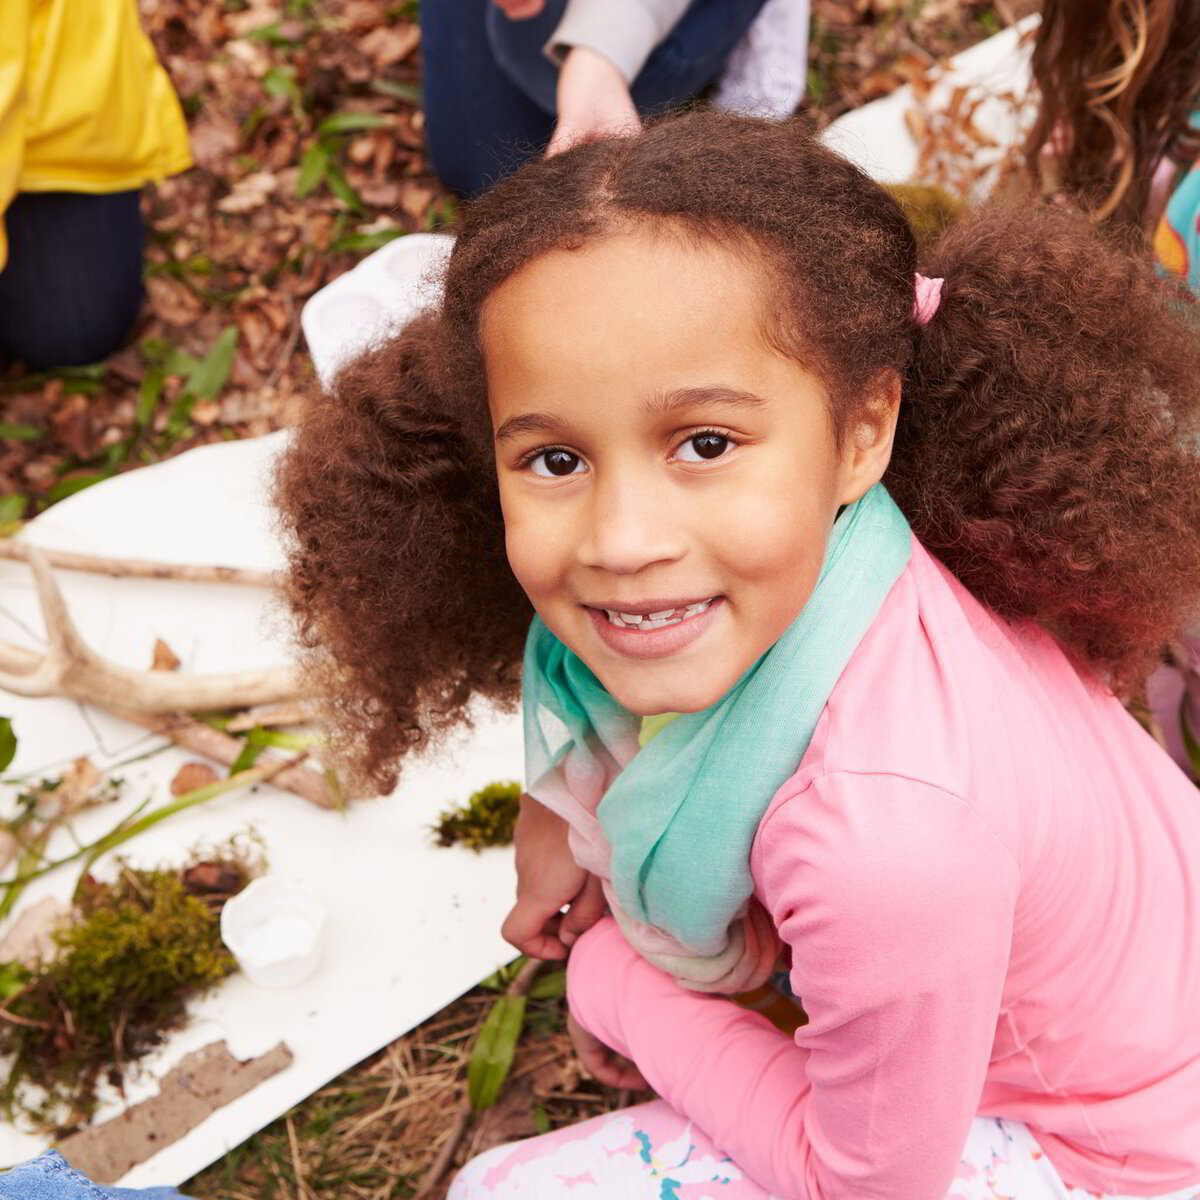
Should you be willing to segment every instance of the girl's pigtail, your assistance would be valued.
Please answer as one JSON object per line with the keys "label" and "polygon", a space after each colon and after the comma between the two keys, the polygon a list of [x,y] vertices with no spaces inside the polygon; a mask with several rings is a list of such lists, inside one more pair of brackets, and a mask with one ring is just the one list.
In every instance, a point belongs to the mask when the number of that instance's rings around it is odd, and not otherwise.
{"label": "girl's pigtail", "polygon": [[1007,617],[1039,621],[1122,694],[1137,693],[1168,642],[1196,615],[1200,586],[1200,467],[1196,444],[1200,392],[1200,333],[1189,297],[1159,280],[1143,254],[1098,234],[1082,215],[1048,204],[1036,210],[986,206],[963,218],[934,246],[920,272],[946,279],[939,309],[925,326],[914,325],[915,346],[888,484],[920,538],[972,592]]}
{"label": "girl's pigtail", "polygon": [[355,790],[390,790],[401,758],[454,727],[469,722],[468,702],[475,693],[512,705],[518,696],[520,656],[531,611],[506,562],[502,519],[492,463],[479,459],[478,439],[467,436],[460,413],[486,411],[486,398],[455,396],[441,344],[440,317],[430,314],[344,368],[330,391],[314,397],[279,467],[275,495],[290,548],[286,591],[308,670],[328,709],[338,751]]}

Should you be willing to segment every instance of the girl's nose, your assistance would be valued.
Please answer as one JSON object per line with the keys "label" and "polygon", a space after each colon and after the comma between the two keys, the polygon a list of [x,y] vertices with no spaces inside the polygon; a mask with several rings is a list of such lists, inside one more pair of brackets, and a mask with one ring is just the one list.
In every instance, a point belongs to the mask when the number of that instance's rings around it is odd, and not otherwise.
{"label": "girl's nose", "polygon": [[597,482],[592,490],[584,519],[585,525],[578,547],[578,559],[582,565],[618,574],[633,574],[655,564],[673,561],[682,556],[685,542],[683,528],[667,496],[657,489],[639,486],[637,481],[627,475]]}

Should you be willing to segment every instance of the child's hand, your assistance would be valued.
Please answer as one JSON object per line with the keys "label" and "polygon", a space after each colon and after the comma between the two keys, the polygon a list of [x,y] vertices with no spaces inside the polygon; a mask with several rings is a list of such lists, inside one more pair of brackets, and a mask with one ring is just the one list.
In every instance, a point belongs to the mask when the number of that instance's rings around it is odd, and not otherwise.
{"label": "child's hand", "polygon": [[587,1073],[596,1080],[608,1086],[638,1090],[649,1090],[649,1085],[637,1068],[579,1025],[573,1016],[568,1013],[567,1028],[575,1049]]}
{"label": "child's hand", "polygon": [[546,153],[550,157],[579,143],[597,138],[632,135],[640,129],[640,118],[621,71],[603,55],[585,46],[572,46],[560,67],[557,89],[557,123]]}
{"label": "child's hand", "polygon": [[[606,912],[606,904],[599,879],[576,864],[567,842],[567,823],[528,795],[522,795],[519,814],[514,830],[517,876],[517,901],[501,928],[502,936],[526,956],[543,959],[563,959],[571,943]],[[559,913],[564,903],[570,906],[566,914]]]}

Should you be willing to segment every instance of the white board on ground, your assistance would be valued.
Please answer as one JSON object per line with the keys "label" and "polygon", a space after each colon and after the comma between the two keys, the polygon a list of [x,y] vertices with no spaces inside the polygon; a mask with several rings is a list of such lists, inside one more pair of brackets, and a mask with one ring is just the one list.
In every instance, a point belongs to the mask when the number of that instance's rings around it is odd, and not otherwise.
{"label": "white board on ground", "polygon": [[[223,1038],[237,1058],[256,1056],[283,1039],[294,1053],[294,1064],[208,1118],[184,1138],[126,1174],[124,1186],[179,1184],[334,1077],[439,1010],[514,954],[497,932],[515,891],[511,849],[474,852],[434,846],[428,828],[443,807],[491,780],[521,778],[522,754],[518,720],[482,712],[475,733],[407,767],[396,793],[331,814],[271,787],[231,794],[163,822],[123,847],[131,863],[147,866],[182,862],[196,843],[214,843],[253,827],[265,842],[271,873],[300,880],[328,909],[323,959],[314,977],[288,990],[263,991],[237,975],[191,1006],[191,1019],[129,1081],[125,1103],[142,1100],[187,1052]],[[46,547],[119,556],[271,569],[282,561],[264,498],[264,480],[284,435],[207,447],[103,483],[60,503],[28,526],[28,539]],[[131,667],[148,667],[155,637],[162,637],[184,661],[183,670],[218,671],[272,665],[288,658],[282,614],[272,612],[265,591],[240,586],[125,580],[60,571],[57,575],[76,623],[94,649]],[[103,767],[129,758],[159,743],[128,724],[62,699],[33,700],[0,693],[0,713],[12,716],[20,747],[7,776],[48,774],[80,754]],[[194,756],[173,748],[117,771],[125,781],[123,799],[76,822],[75,833],[88,842],[149,796],[162,803],[178,765]],[[37,648],[42,623],[26,566],[4,561],[0,566],[0,638]],[[0,1126],[0,1166],[11,1166],[39,1152],[48,1142],[9,1125]],[[20,909],[47,895],[68,899],[76,875],[66,868],[29,887]],[[64,833],[49,848],[55,858],[74,847]],[[1,812],[9,812],[17,787],[4,785]],[[104,1121],[123,1105],[112,1096],[97,1117]]]}

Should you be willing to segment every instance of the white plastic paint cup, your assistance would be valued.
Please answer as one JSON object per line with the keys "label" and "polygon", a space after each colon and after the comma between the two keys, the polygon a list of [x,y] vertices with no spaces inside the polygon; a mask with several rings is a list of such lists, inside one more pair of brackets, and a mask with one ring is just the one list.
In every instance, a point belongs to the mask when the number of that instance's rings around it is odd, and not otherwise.
{"label": "white plastic paint cup", "polygon": [[323,905],[296,884],[270,876],[264,876],[254,880],[241,892],[226,902],[221,913],[220,927],[222,939],[234,956],[240,968],[253,983],[266,988],[287,988],[301,983],[311,975],[320,961],[325,913]]}

